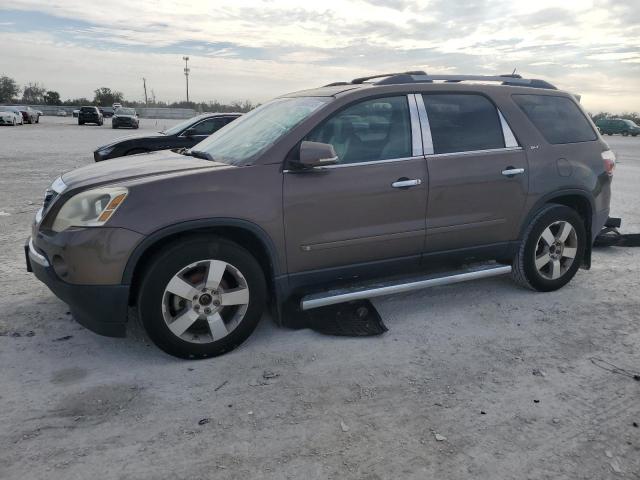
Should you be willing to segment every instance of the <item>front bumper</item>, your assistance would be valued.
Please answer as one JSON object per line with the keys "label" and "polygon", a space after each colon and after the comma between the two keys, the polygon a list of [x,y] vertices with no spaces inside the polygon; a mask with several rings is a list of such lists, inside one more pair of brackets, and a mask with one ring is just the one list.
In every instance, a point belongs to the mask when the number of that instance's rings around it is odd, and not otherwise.
{"label": "front bumper", "polygon": [[124,337],[126,333],[126,327],[129,292],[129,285],[79,285],[67,283],[57,276],[49,260],[43,253],[38,251],[29,237],[24,247],[26,256],[27,270],[34,273],[36,277],[46,285],[56,296],[69,305],[71,311],[75,319],[82,325],[92,331],[99,334],[112,337]]}

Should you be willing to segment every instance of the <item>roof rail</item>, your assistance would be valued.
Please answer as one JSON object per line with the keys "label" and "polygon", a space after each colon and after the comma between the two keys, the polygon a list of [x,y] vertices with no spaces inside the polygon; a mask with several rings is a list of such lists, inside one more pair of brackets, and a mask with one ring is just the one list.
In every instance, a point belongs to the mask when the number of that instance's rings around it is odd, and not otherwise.
{"label": "roof rail", "polygon": [[408,83],[431,83],[435,81],[442,81],[448,83],[456,83],[468,81],[485,82],[498,82],[502,85],[532,87],[532,88],[557,89],[554,85],[544,80],[536,79],[526,79],[517,74],[508,74],[491,76],[481,75],[429,75],[422,71],[410,71],[406,72],[382,74],[356,78],[349,82],[335,82],[326,86],[346,85],[351,84],[361,84],[367,81],[377,79],[382,79],[372,83],[376,85],[403,84]]}
{"label": "roof rail", "polygon": [[405,76],[413,76],[426,75],[425,71],[407,71],[409,72],[393,73],[381,74],[353,79],[350,83],[353,84],[361,84],[369,80],[378,78],[389,77],[394,78],[392,77]]}

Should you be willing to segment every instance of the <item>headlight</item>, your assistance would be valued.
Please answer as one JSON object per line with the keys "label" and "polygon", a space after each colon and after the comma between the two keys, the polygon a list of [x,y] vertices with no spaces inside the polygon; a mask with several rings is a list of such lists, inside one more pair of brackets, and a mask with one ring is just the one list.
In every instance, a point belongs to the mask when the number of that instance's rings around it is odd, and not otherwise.
{"label": "headlight", "polygon": [[82,227],[95,226],[102,226],[107,222],[126,198],[128,190],[122,187],[108,187],[89,190],[75,195],[66,202],[58,213],[51,229],[56,232],[61,232],[72,226]]}

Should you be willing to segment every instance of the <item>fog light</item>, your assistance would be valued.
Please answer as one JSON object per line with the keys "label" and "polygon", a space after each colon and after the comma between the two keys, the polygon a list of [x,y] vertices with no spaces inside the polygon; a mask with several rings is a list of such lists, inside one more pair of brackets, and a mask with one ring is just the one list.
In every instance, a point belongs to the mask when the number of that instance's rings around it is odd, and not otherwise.
{"label": "fog light", "polygon": [[55,273],[61,278],[65,278],[68,274],[68,267],[66,263],[62,257],[57,254],[53,256],[52,263]]}

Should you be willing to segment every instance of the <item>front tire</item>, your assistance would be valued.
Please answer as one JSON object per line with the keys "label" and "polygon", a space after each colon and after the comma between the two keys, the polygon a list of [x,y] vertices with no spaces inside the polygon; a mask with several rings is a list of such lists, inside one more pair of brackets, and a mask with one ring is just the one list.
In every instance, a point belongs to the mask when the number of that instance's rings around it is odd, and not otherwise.
{"label": "front tire", "polygon": [[512,274],[515,281],[522,286],[535,290],[545,292],[557,290],[567,284],[575,275],[580,266],[586,248],[587,236],[583,220],[575,210],[562,205],[550,204],[537,213],[524,234],[522,242],[512,264]]}
{"label": "front tire", "polygon": [[256,327],[265,308],[267,290],[263,272],[258,262],[248,251],[236,244],[223,238],[211,236],[195,236],[174,242],[153,257],[142,279],[138,301],[138,315],[148,335],[157,346],[168,354],[182,358],[197,359],[218,356],[234,349],[246,340]]}

